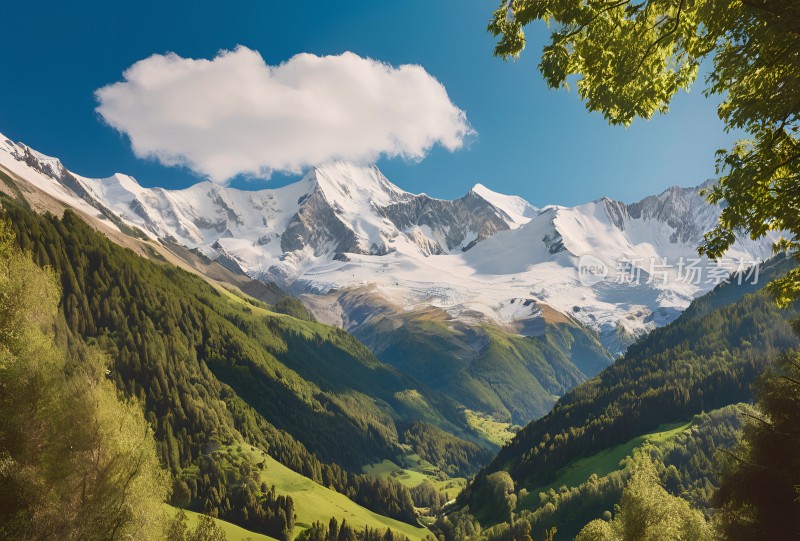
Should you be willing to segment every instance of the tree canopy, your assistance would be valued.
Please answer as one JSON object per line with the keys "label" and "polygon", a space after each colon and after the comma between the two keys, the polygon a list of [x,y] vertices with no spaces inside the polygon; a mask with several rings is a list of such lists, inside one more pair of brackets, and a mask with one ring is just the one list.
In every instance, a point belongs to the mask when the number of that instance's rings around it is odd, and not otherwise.
{"label": "tree canopy", "polygon": [[711,528],[704,518],[702,513],[691,508],[687,502],[679,497],[669,494],[660,484],[656,468],[646,452],[638,452],[631,463],[632,474],[611,521],[597,519],[586,525],[575,539],[581,541],[663,540],[669,539],[679,541],[709,541],[713,538]]}
{"label": "tree canopy", "polygon": [[144,418],[139,401],[121,399],[113,383],[107,376],[107,359],[94,349],[81,348],[79,358],[72,357],[54,341],[53,328],[58,325],[57,312],[60,291],[52,269],[40,269],[28,254],[15,247],[11,225],[4,219],[0,219],[0,538],[25,540],[29,539],[100,540],[131,539],[144,540],[161,538],[164,519],[162,505],[168,494],[168,477],[159,465],[153,433]]}
{"label": "tree canopy", "polygon": [[[707,234],[700,252],[719,258],[743,231],[757,239],[771,231],[780,232],[785,236],[775,243],[775,250],[794,250],[800,247],[800,122],[800,3],[795,0],[503,0],[487,29],[499,39],[494,54],[507,59],[518,56],[525,47],[525,27],[535,21],[544,21],[553,28],[549,43],[543,49],[539,68],[550,88],[568,87],[569,80],[576,77],[578,93],[590,111],[600,111],[611,124],[628,125],[637,117],[649,119],[656,113],[666,113],[671,100],[680,89],[688,90],[695,81],[702,64],[709,67],[705,80],[705,95],[718,95],[723,99],[717,111],[727,129],[747,134],[730,149],[717,151],[717,183],[706,192],[711,203],[725,202],[717,227]],[[782,305],[800,296],[800,270],[795,270],[771,287]]]}

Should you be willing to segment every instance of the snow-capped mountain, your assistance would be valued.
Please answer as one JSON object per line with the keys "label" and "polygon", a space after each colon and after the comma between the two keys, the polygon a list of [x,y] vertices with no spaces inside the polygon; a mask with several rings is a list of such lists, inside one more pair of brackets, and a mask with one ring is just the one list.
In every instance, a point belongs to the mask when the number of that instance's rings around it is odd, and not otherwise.
{"label": "snow-capped mountain", "polygon": [[[549,206],[539,209],[520,198],[498,194],[479,184],[458,200],[443,200],[406,192],[393,184],[374,166],[364,167],[338,162],[315,168],[300,181],[277,189],[244,191],[204,182],[183,190],[144,188],[131,177],[119,173],[104,179],[89,179],[67,171],[60,162],[0,136],[0,165],[67,204],[109,220],[121,229],[136,228],[151,238],[196,249],[213,259],[221,258],[254,278],[275,282],[292,293],[331,297],[330,293],[364,288],[406,311],[427,306],[441,308],[458,321],[493,323],[520,334],[532,333],[544,309],[551,308],[597,331],[608,350],[616,354],[643,331],[673,320],[695,297],[712,288],[731,271],[771,255],[771,241],[737,241],[721,266],[697,257],[696,248],[717,219],[720,210],[707,204],[694,188],[674,188],[632,204],[603,199],[575,207]],[[327,312],[332,322],[347,320],[335,314],[341,307]]]}

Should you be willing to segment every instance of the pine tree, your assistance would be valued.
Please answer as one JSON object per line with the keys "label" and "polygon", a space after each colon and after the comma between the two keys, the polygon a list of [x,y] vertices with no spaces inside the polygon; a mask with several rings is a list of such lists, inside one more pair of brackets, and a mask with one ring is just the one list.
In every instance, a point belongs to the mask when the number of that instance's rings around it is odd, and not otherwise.
{"label": "pine tree", "polygon": [[800,353],[786,353],[774,368],[767,370],[755,387],[758,411],[750,415],[744,428],[741,443],[729,456],[728,466],[715,500],[721,508],[717,516],[725,538],[731,541],[759,539],[797,539],[800,535],[800,442]]}

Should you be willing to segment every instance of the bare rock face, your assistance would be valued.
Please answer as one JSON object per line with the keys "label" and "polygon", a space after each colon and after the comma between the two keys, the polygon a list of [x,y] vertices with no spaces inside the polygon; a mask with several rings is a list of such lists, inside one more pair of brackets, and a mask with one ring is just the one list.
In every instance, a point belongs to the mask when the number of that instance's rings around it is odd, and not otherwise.
{"label": "bare rock face", "polygon": [[[360,180],[351,172],[346,171],[334,180],[330,171],[317,169],[313,172],[315,183],[313,189],[298,200],[299,206],[281,235],[281,250],[288,252],[310,248],[315,257],[347,253],[377,255],[386,255],[394,252],[393,242],[402,235],[425,255],[437,255],[468,250],[498,232],[510,229],[509,220],[503,211],[473,192],[454,200],[435,199],[423,194],[416,195],[404,192],[392,184],[376,169],[372,168],[367,175],[366,190],[353,189],[352,182]],[[370,221],[367,233],[358,230],[358,221]]]}
{"label": "bare rock face", "polygon": [[354,233],[337,215],[335,210],[325,198],[321,190],[317,188],[307,197],[303,199],[302,205],[293,216],[286,229],[281,235],[280,241],[281,249],[285,252],[301,250],[308,246],[312,247],[315,257],[330,253],[366,253],[360,245]]}
{"label": "bare rock face", "polygon": [[627,214],[634,219],[653,220],[667,224],[676,230],[670,240],[673,244],[678,243],[691,243],[699,245],[703,239],[703,235],[715,225],[718,214],[718,208],[710,206],[699,193],[698,188],[684,188],[673,186],[661,194],[647,197],[640,201],[627,206]]}
{"label": "bare rock face", "polygon": [[499,211],[488,202],[471,192],[464,197],[453,200],[443,200],[431,198],[424,194],[376,209],[379,215],[386,217],[398,229],[414,240],[410,233],[415,227],[426,227],[433,241],[433,249],[428,245],[420,245],[422,249],[434,255],[451,252],[457,250],[465,251],[471,248],[477,243],[501,231],[510,229],[509,225],[503,220]]}

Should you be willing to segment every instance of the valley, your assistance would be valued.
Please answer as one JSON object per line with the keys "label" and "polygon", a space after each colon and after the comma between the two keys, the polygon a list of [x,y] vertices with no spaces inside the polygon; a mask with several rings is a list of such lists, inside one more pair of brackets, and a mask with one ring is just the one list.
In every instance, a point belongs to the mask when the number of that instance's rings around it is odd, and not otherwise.
{"label": "valley", "polygon": [[[40,264],[54,267],[62,279],[64,335],[112,352],[118,389],[143,398],[162,459],[177,478],[171,502],[192,511],[186,524],[197,528],[199,511],[216,513],[229,539],[247,538],[250,519],[212,491],[231,490],[246,502],[249,482],[273,490],[294,513],[287,530],[268,530],[272,537],[302,538],[330,518],[420,541],[442,529],[441,507],[500,533],[505,523],[504,503],[490,495],[498,474],[508,471],[516,509],[539,537],[555,526],[571,535],[621,494],[632,457],[670,448],[676,438],[696,438],[704,410],[730,407],[751,397],[749,386],[764,365],[751,351],[778,351],[798,344],[787,327],[793,313],[772,308],[762,285],[792,268],[790,260],[775,259],[759,268],[761,282],[732,279],[702,296],[703,289],[659,290],[654,304],[629,305],[640,313],[616,322],[613,341],[602,322],[618,316],[587,303],[587,293],[645,298],[656,292],[604,283],[585,286],[575,279],[563,286],[582,296],[582,310],[567,309],[543,295],[508,297],[514,290],[540,282],[547,291],[558,290],[544,269],[557,263],[562,281],[578,250],[568,240],[509,274],[488,268],[502,256],[509,236],[520,234],[555,212],[479,188],[465,201],[436,203],[459,219],[479,220],[485,231],[467,243],[444,236],[392,233],[411,250],[364,250],[360,232],[346,252],[319,252],[310,259],[297,259],[316,241],[309,208],[278,224],[287,233],[300,215],[302,247],[280,254],[266,271],[232,250],[233,229],[243,235],[236,246],[261,227],[242,218],[243,196],[212,189],[218,199],[202,211],[225,224],[225,234],[207,245],[213,235],[197,213],[186,223],[171,194],[152,194],[119,176],[111,181],[90,181],[25,147],[7,144],[0,152],[7,209],[21,246]],[[601,215],[614,223],[612,208],[625,220],[648,219],[672,236],[664,254],[681,254],[681,235],[693,243],[699,226],[662,217],[675,206],[696,217],[696,191],[676,190],[626,209],[603,202]],[[419,265],[437,265],[439,277],[467,261],[486,276],[506,276],[513,289],[479,289],[494,300],[478,307],[454,287],[474,289],[458,280],[443,288],[413,281],[404,270],[412,259],[417,272],[432,273]],[[383,205],[416,208],[434,203],[394,188],[376,169],[355,171],[340,163],[334,172],[370,180],[370,199],[384,189]],[[299,184],[256,196],[283,206],[288,192],[312,190],[318,206],[327,200],[319,179],[310,177]],[[173,219],[141,221],[135,200],[153,203],[156,195],[171,203]],[[707,466],[683,472],[683,484],[716,483]],[[301,266],[292,279],[275,274],[275,263],[290,260]],[[369,273],[372,280],[323,283],[319,277],[344,276],[345,270],[353,276]],[[749,253],[766,254],[765,245],[748,244]],[[684,341],[703,335],[689,355]],[[64,212],[62,220],[33,211]],[[135,199],[109,190],[116,183]],[[632,341],[625,354],[615,360],[613,353]],[[315,171],[333,183],[332,171]],[[694,366],[687,380],[683,362]],[[424,220],[419,213],[403,220]]]}

